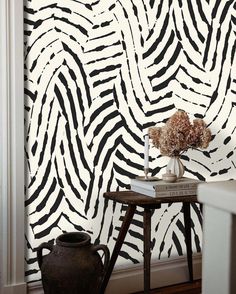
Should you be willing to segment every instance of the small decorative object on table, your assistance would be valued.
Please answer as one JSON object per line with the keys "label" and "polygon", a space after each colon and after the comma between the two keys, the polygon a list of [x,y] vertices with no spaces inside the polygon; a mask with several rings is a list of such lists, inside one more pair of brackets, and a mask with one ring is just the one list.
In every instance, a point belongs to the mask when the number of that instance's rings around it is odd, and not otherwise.
{"label": "small decorative object on table", "polygon": [[177,178],[181,178],[183,176],[184,170],[183,164],[180,161],[180,156],[190,148],[195,149],[203,149],[207,148],[211,139],[211,132],[202,119],[197,119],[193,120],[193,125],[190,121],[187,113],[181,110],[172,115],[163,127],[153,127],[149,128],[149,135],[152,140],[153,145],[160,150],[161,155],[168,156],[170,157],[170,161],[167,166],[167,173],[170,169],[171,173],[176,174]]}
{"label": "small decorative object on table", "polygon": [[[94,245],[90,243],[90,237],[87,233],[79,232],[73,232],[60,235],[56,240],[56,246],[49,243],[42,243],[37,250],[37,256],[42,275],[42,281],[45,294],[78,294],[76,293],[96,294],[100,293],[100,289],[103,278],[109,262],[109,251],[106,245]],[[104,265],[103,264],[100,256],[97,251],[102,250],[105,256]],[[43,257],[42,254],[43,249],[47,249],[51,252]]]}
{"label": "small decorative object on table", "polygon": [[167,173],[162,175],[162,178],[164,182],[171,183],[176,182],[177,178],[177,176],[175,174],[171,173],[171,169],[170,171],[169,169]]}

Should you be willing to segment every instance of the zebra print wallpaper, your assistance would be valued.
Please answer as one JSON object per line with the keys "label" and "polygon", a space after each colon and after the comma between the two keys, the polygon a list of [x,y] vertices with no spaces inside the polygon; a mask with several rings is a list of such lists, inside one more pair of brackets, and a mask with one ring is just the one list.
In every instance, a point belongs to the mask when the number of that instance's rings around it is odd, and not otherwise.
{"label": "zebra print wallpaper", "polygon": [[[26,242],[26,274],[28,283],[40,279],[35,250],[42,242],[53,242],[58,235],[66,231],[84,231],[91,235],[92,242],[108,244],[109,248],[113,248],[126,207],[103,200],[103,192],[129,188],[130,179],[142,174],[144,158],[143,133],[150,126],[161,125],[178,109],[186,110],[191,119],[203,118],[211,130],[214,138],[206,151],[190,150],[182,157],[187,176],[205,181],[236,179],[236,119],[236,67],[235,46],[236,20],[235,1],[207,0],[184,1],[178,0],[25,0],[25,103],[26,207],[27,219]],[[183,219],[181,204],[164,206],[153,214],[152,240],[153,260],[185,254]],[[143,254],[142,211],[138,209],[118,260],[118,265],[127,265],[140,262]],[[192,206],[193,251],[201,251],[201,216],[197,205]],[[169,158],[162,157],[157,149],[151,148],[150,153],[151,174],[159,175],[163,174]]]}

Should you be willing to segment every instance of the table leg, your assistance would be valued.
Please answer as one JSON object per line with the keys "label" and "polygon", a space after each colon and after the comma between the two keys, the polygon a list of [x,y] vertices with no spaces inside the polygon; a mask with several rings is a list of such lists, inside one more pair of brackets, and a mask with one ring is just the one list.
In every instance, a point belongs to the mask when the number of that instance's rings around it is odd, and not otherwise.
{"label": "table leg", "polygon": [[192,282],[193,280],[193,274],[192,255],[192,251],[191,232],[191,224],[190,207],[190,203],[188,202],[184,202],[183,205],[184,220],[185,226],[185,240],[187,253],[187,257],[189,274],[189,281]]}
{"label": "table leg", "polygon": [[204,204],[200,203],[200,209],[202,215],[203,213],[203,205]]}
{"label": "table leg", "polygon": [[112,272],[119,253],[129,227],[136,209],[136,206],[134,205],[129,205],[124,218],[118,237],[115,245],[113,251],[109,264],[108,268],[106,272],[100,289],[100,293],[104,293],[110,278]]}
{"label": "table leg", "polygon": [[143,223],[144,233],[144,293],[150,293],[150,272],[151,252],[151,210],[152,209],[146,208],[144,210],[144,219]]}

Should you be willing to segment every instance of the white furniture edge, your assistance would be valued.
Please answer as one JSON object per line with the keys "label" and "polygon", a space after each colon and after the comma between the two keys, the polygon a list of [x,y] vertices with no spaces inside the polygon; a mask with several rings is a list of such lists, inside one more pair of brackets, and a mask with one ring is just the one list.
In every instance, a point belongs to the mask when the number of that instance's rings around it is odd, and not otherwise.
{"label": "white furniture edge", "polygon": [[24,76],[23,72],[24,68],[23,42],[23,0],[1,0],[0,3],[0,194],[0,231],[1,235],[0,242],[0,293],[5,294],[26,294],[26,289],[24,263],[24,253],[25,249],[24,238],[25,219],[24,206],[24,87]]}
{"label": "white furniture edge", "polygon": [[203,183],[198,185],[198,199],[199,201],[216,208],[219,208],[228,212],[236,214],[236,200],[235,193],[236,181],[234,180],[230,180],[232,181],[223,181],[213,182]]}
{"label": "white furniture edge", "polygon": [[207,294],[225,294],[236,293],[236,282],[235,278],[236,272],[236,205],[236,180],[232,180],[230,181],[221,181],[212,183],[200,184],[198,188],[198,200],[204,204],[203,233],[203,243],[202,282],[202,293]]}
{"label": "white furniture edge", "polygon": [[[151,265],[151,288],[155,288],[181,283],[188,281],[188,269],[187,265],[186,256],[157,261],[153,261]],[[115,268],[108,285],[105,294],[124,294],[136,292],[143,291],[143,264],[133,265],[134,266],[125,267]],[[197,253],[193,255],[193,263],[194,279],[201,279],[201,254]],[[28,294],[44,294],[41,282],[35,282],[28,284]]]}

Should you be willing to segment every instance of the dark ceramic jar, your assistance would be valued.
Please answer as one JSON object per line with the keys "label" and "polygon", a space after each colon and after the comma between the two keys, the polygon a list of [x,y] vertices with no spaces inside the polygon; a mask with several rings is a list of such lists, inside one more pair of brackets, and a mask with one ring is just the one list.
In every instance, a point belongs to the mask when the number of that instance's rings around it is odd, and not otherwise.
{"label": "dark ceramic jar", "polygon": [[[42,275],[42,281],[45,294],[94,294],[99,293],[101,283],[109,262],[109,251],[106,245],[92,245],[90,242],[91,238],[88,234],[81,232],[74,232],[70,233],[66,233],[59,236],[56,240],[56,245],[52,245],[49,243],[42,243],[37,250],[37,256]],[[103,265],[100,255],[96,252],[100,250],[104,251],[105,256]],[[52,251],[48,254],[42,257],[42,252],[44,248]]]}

